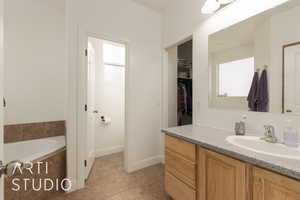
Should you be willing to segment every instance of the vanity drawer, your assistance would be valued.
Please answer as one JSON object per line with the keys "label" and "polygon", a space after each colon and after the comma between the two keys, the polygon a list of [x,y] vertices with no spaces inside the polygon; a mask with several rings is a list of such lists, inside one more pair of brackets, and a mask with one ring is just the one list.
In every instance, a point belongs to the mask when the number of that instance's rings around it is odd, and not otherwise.
{"label": "vanity drawer", "polygon": [[174,137],[168,136],[165,137],[165,142],[166,148],[175,152],[182,155],[183,156],[193,162],[197,161],[196,160],[196,145]]}
{"label": "vanity drawer", "polygon": [[178,200],[196,200],[196,191],[191,188],[182,182],[174,176],[167,172],[166,171],[165,178],[165,187],[167,194],[171,196],[173,199]]}
{"label": "vanity drawer", "polygon": [[165,167],[166,171],[177,177],[179,179],[193,188],[196,188],[196,180],[195,182],[196,176],[196,163],[192,162],[189,160],[188,160],[179,154],[173,152],[168,150],[166,150],[165,155],[166,155],[165,162]]}

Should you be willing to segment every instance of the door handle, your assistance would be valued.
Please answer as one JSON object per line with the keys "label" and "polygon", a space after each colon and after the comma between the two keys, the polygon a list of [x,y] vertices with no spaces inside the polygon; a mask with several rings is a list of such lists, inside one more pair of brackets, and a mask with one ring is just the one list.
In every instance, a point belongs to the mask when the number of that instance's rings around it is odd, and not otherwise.
{"label": "door handle", "polygon": [[15,169],[23,169],[24,165],[24,163],[20,161],[14,161],[10,162],[6,165],[3,165],[2,161],[0,161],[0,178],[3,176],[1,175],[5,175],[9,177],[13,176],[15,171],[17,170]]}

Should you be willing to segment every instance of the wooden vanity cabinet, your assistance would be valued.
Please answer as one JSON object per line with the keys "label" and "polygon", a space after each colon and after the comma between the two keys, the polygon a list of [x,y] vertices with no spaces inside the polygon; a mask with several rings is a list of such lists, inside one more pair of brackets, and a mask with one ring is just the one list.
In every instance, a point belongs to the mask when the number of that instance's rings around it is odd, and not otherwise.
{"label": "wooden vanity cabinet", "polygon": [[174,137],[166,136],[165,139],[165,189],[168,195],[172,197],[175,200],[196,200],[196,145]]}
{"label": "wooden vanity cabinet", "polygon": [[255,167],[253,167],[252,175],[253,179],[253,186],[252,190],[253,194],[253,200],[300,200],[300,182],[286,177],[266,170]]}
{"label": "wooden vanity cabinet", "polygon": [[247,185],[247,164],[211,151],[199,147],[198,150],[198,199],[201,200],[247,200]]}
{"label": "wooden vanity cabinet", "polygon": [[264,169],[259,168],[252,165],[229,157],[206,149],[196,145],[174,137],[166,136],[165,161],[165,189],[168,195],[175,200],[300,200],[300,181],[295,180]]}

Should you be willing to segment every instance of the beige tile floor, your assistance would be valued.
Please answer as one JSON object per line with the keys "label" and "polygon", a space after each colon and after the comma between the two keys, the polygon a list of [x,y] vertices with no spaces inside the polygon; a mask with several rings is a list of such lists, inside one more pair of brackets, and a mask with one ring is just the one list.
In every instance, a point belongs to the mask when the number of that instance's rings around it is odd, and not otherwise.
{"label": "beige tile floor", "polygon": [[87,186],[86,188],[69,194],[65,194],[51,199],[52,200],[163,200],[165,199],[163,175],[163,165],[160,164],[146,168],[130,174],[126,173],[123,167],[123,154],[119,153],[96,159],[94,166],[87,182]]}

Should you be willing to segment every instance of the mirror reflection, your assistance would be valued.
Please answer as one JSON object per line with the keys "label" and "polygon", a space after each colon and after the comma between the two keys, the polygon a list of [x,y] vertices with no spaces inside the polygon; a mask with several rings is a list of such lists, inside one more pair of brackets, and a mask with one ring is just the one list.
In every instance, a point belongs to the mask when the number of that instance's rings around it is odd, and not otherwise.
{"label": "mirror reflection", "polygon": [[296,77],[300,74],[300,27],[295,25],[300,17],[300,2],[290,2],[260,14],[228,28],[215,33],[209,36],[209,64],[210,74],[209,105],[213,108],[239,110],[245,110],[257,112],[293,113],[294,114],[300,113],[300,86]]}

